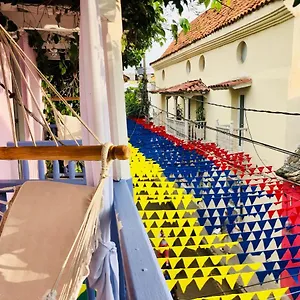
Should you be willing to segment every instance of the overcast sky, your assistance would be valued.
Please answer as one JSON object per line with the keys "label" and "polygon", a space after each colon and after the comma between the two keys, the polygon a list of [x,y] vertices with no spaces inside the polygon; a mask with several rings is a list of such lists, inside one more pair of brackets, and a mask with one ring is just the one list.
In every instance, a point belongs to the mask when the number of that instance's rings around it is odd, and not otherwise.
{"label": "overcast sky", "polygon": [[[167,23],[164,26],[166,33],[167,42],[162,46],[156,43],[153,44],[152,48],[147,51],[146,56],[146,61],[149,74],[153,71],[149,64],[160,57],[172,41],[172,35],[170,31],[170,25],[173,19],[177,21],[182,17],[184,17],[191,21],[197,17],[204,9],[204,5],[199,5],[197,0],[191,0],[189,5],[184,7],[184,10],[182,16],[179,16],[178,11],[170,6],[165,9],[165,18],[167,19]],[[126,73],[130,73],[134,72],[134,68],[130,68],[124,72]]]}

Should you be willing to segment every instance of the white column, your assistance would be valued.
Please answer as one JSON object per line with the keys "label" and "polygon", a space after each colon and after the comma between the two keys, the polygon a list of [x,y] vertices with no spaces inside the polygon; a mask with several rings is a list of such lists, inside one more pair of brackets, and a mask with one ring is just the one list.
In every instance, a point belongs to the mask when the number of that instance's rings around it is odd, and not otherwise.
{"label": "white column", "polygon": [[189,125],[188,121],[185,120],[189,119],[189,103],[190,99],[185,97],[183,98],[184,100],[184,111],[185,127],[185,138],[188,139],[189,131]]}
{"label": "white column", "polygon": [[[114,22],[103,21],[103,33],[106,61],[107,65],[106,72],[108,82],[107,86],[109,107],[111,138],[113,144],[117,145],[124,144],[128,145],[128,139],[126,118],[125,99],[124,89],[123,70],[121,45],[122,29],[121,2],[119,0],[115,1],[117,6],[116,10],[116,14]],[[115,161],[113,173],[114,180],[129,179],[130,177],[129,161]]]}
{"label": "white column", "polygon": [[[110,118],[109,114],[105,57],[104,43],[102,33],[101,12],[100,2],[97,0],[80,0],[80,7],[81,13],[80,28],[80,95],[81,115],[103,144],[111,141]],[[97,289],[97,299],[118,300],[118,277],[118,265],[115,245],[111,241],[110,227],[111,221],[113,198],[112,179],[111,177],[106,180],[103,195],[103,207],[100,216],[101,241],[96,251],[93,255],[90,267],[90,272],[89,279],[92,287]],[[89,185],[95,185],[99,182],[100,172],[100,163],[93,162],[86,164],[86,170],[87,180]],[[83,128],[83,143],[87,145],[95,144],[96,142],[87,131]],[[111,0],[107,1],[102,1],[101,6]]]}
{"label": "white column", "polygon": [[[101,24],[100,19],[100,11],[96,0],[89,0],[91,1],[81,0],[81,15],[80,54],[80,105],[82,118],[95,133],[102,143],[111,141],[110,134],[110,127],[107,92],[105,66]],[[113,200],[112,184],[112,180],[108,178],[105,185],[104,192],[104,200],[103,209],[101,215],[101,233],[104,241],[110,241],[110,217]],[[98,184],[101,170],[100,162],[86,162],[86,175],[88,185],[95,186]],[[88,145],[96,144],[94,138],[88,133],[86,129],[83,129],[83,144]]]}
{"label": "white column", "polygon": [[[100,139],[102,143],[111,141],[107,89],[107,84],[102,33],[101,15],[96,0],[90,1],[81,1],[80,56],[80,93],[81,99],[80,103],[81,113],[83,119]],[[86,172],[88,184],[94,186],[98,183],[100,175],[100,163],[93,163],[86,163]],[[83,135],[83,143],[87,145],[97,144],[95,140],[83,127],[82,137]]]}

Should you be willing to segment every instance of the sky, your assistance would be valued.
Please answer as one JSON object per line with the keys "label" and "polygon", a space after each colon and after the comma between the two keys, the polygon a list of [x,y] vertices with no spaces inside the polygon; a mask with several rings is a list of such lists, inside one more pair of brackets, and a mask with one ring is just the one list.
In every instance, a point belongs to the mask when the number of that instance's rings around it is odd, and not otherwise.
{"label": "sky", "polygon": [[[162,46],[160,44],[156,43],[153,44],[151,49],[149,49],[146,53],[147,73],[152,73],[153,71],[149,64],[153,61],[159,58],[167,48],[172,41],[173,40],[172,35],[170,31],[172,20],[178,22],[181,17],[187,18],[190,22],[191,21],[196,18],[204,9],[204,5],[199,5],[197,0],[191,0],[189,5],[184,7],[184,10],[181,16],[179,15],[177,10],[173,7],[169,6],[164,10],[164,15],[167,21],[167,22],[164,26],[166,33],[167,42]],[[129,68],[123,73],[134,73],[134,68]]]}

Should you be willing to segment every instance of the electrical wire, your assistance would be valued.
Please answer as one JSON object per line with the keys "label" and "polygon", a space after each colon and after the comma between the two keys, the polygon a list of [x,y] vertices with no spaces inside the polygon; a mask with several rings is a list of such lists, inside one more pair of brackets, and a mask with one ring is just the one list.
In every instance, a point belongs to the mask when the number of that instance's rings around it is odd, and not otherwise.
{"label": "electrical wire", "polygon": [[[239,169],[239,168],[233,165],[231,161],[227,160],[222,157],[215,155],[218,160],[222,160],[226,162],[229,165],[234,168]],[[186,138],[188,138],[188,136],[180,132],[176,129],[168,125],[171,129],[178,133],[179,133],[185,137]],[[277,178],[276,177],[272,177],[268,176],[267,175],[262,173],[261,175],[264,177],[266,177],[272,180],[277,180]],[[211,155],[211,153],[202,149],[203,150],[200,150],[209,155]],[[249,173],[243,170],[239,170],[246,173],[251,176],[252,174]],[[163,124],[166,125],[167,125],[166,122],[162,121]],[[237,181],[241,181],[239,180],[235,180],[231,178],[232,180]]]}
{"label": "electrical wire", "polygon": [[[245,137],[241,137],[238,135],[232,133],[226,132],[223,130],[213,127],[206,125],[205,127],[210,130],[222,133],[223,134],[233,137],[237,139],[241,139],[249,143],[253,143],[257,145],[259,145],[284,154],[292,156],[296,156],[296,157],[300,158],[300,155],[296,153],[279,147],[265,143],[251,139]],[[168,112],[151,104],[150,106],[154,107],[157,109],[161,110],[170,115],[176,116],[175,114]],[[182,120],[184,120],[190,122],[190,123],[198,125],[197,122],[187,119],[183,117]]]}
{"label": "electrical wire", "polygon": [[[247,124],[247,128],[251,139],[252,141],[253,139],[251,132],[250,126],[248,120],[247,114],[245,111],[245,119]],[[252,144],[257,156],[263,165],[266,167],[266,165],[259,154],[257,149],[255,145],[255,144],[252,143]],[[289,167],[293,169],[295,171],[300,171],[297,167],[293,166],[290,165]],[[277,174],[273,171],[272,170],[273,175],[277,177]],[[290,181],[288,182],[295,183],[291,181]],[[287,179],[286,179],[287,181],[289,180]]]}
{"label": "electrical wire", "polygon": [[[300,186],[300,183],[297,183],[281,177],[279,177],[275,172],[274,177],[272,177],[266,174],[262,173],[261,174],[262,176],[266,178],[268,178],[272,180],[275,179],[281,181],[287,182],[294,185]],[[214,155],[220,159],[225,160],[228,164],[236,169],[240,169],[238,167],[233,165],[231,161],[227,160],[226,161],[223,157],[219,157],[216,155]],[[154,105],[151,104],[149,105],[166,113],[167,113],[166,111]],[[198,123],[194,121],[183,118],[182,119],[194,124],[198,125]],[[189,137],[184,134],[183,134],[180,132],[174,128],[171,127],[174,131],[181,134],[182,135],[184,135],[185,139]],[[176,116],[176,115],[169,112],[167,112],[171,115]],[[220,130],[218,130],[222,133],[226,133],[224,131]],[[245,172],[249,175],[254,175],[256,174],[251,174],[247,172]],[[241,137],[236,135],[237,139]],[[208,154],[212,154],[211,153],[204,151],[205,152]],[[163,121],[164,125],[168,125]],[[246,171],[244,170],[239,170],[244,172]],[[248,139],[251,141],[252,141],[252,139]],[[208,127],[206,126],[205,126],[206,128]],[[168,126],[170,127],[169,124]],[[297,170],[299,170],[298,168]]]}
{"label": "electrical wire", "polygon": [[[242,110],[252,112],[263,113],[279,115],[298,116],[300,116],[300,113],[296,112],[277,111],[267,110],[258,109],[248,108],[242,108]],[[226,108],[231,109],[237,110],[241,110],[241,108],[232,106],[219,104],[205,101],[206,100],[199,100],[202,102],[206,104],[218,107]],[[197,101],[199,101],[198,99]]]}
{"label": "electrical wire", "polygon": [[[300,184],[295,182],[293,182],[287,179],[277,176],[275,172],[272,172],[274,177],[269,176],[268,174],[263,173],[259,174],[261,175],[265,178],[272,180],[280,181],[284,181],[290,183],[294,185],[300,186]],[[225,161],[227,164],[236,169],[239,169],[238,167],[234,166],[230,160],[226,159],[215,154],[214,154],[217,159]],[[188,138],[188,136],[184,134],[183,134],[176,129],[168,125],[171,129],[178,133],[179,133],[185,137],[186,138]],[[240,171],[246,173],[247,175],[254,176],[252,175],[257,176],[256,174],[251,174],[244,170],[241,170],[240,168]],[[207,154],[207,155],[211,155],[211,152],[206,151],[202,149],[201,151]],[[229,176],[230,179],[235,182],[239,182],[242,180],[236,180]],[[300,201],[300,199],[298,198],[291,197],[291,201],[292,200]],[[167,123],[161,120],[161,122],[165,125],[167,125]],[[207,183],[210,181],[206,180],[201,182],[205,183]],[[159,116],[159,114],[154,118],[152,119],[154,119]],[[132,138],[133,134],[133,132],[131,135]],[[263,163],[265,167],[267,166]],[[267,184],[266,184],[267,186],[269,185]]]}
{"label": "electrical wire", "polygon": [[[263,113],[279,115],[298,116],[300,116],[300,113],[298,112],[277,111],[276,111],[260,109],[248,108],[243,108],[244,111],[254,112],[259,113]],[[206,104],[214,106],[219,107],[237,110],[241,110],[241,108],[228,105],[224,105],[216,103],[209,102],[204,100],[201,100],[197,99],[196,101],[205,103]],[[157,86],[156,85],[154,86],[158,89],[162,89]]]}
{"label": "electrical wire", "polygon": [[[260,286],[264,284],[275,282],[278,282],[278,280],[281,280],[294,277],[294,275],[291,275],[283,277],[277,279],[266,281],[262,283],[260,283],[244,286],[241,288],[247,288],[251,287]],[[241,290],[239,289],[233,289],[229,291],[224,291],[223,289],[223,293],[221,292],[214,294],[202,296],[201,298],[208,297],[216,296],[220,295],[220,296],[224,295],[224,292],[227,293],[235,291],[239,292]],[[288,293],[290,294],[286,294],[286,295],[290,295],[293,293]],[[178,132],[176,129],[172,128],[174,130]],[[162,121],[164,124],[166,123]],[[271,299],[275,299],[277,298],[273,298]],[[300,275],[300,273],[297,274]],[[153,106],[152,104],[151,106]],[[295,291],[294,293],[296,293]],[[167,269],[166,270],[167,272]]]}

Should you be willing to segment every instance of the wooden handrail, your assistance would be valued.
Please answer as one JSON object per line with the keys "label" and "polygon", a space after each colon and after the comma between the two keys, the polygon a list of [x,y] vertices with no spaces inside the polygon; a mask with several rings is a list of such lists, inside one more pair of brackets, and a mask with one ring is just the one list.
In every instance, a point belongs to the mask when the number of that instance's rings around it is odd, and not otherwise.
{"label": "wooden handrail", "polygon": [[[33,146],[11,147],[0,147],[0,160],[55,160],[78,161],[97,161],[101,160],[102,145],[97,145],[93,146]],[[109,159],[127,160],[130,156],[130,150],[128,146],[124,145],[120,145],[118,146],[111,146],[109,150]]]}

